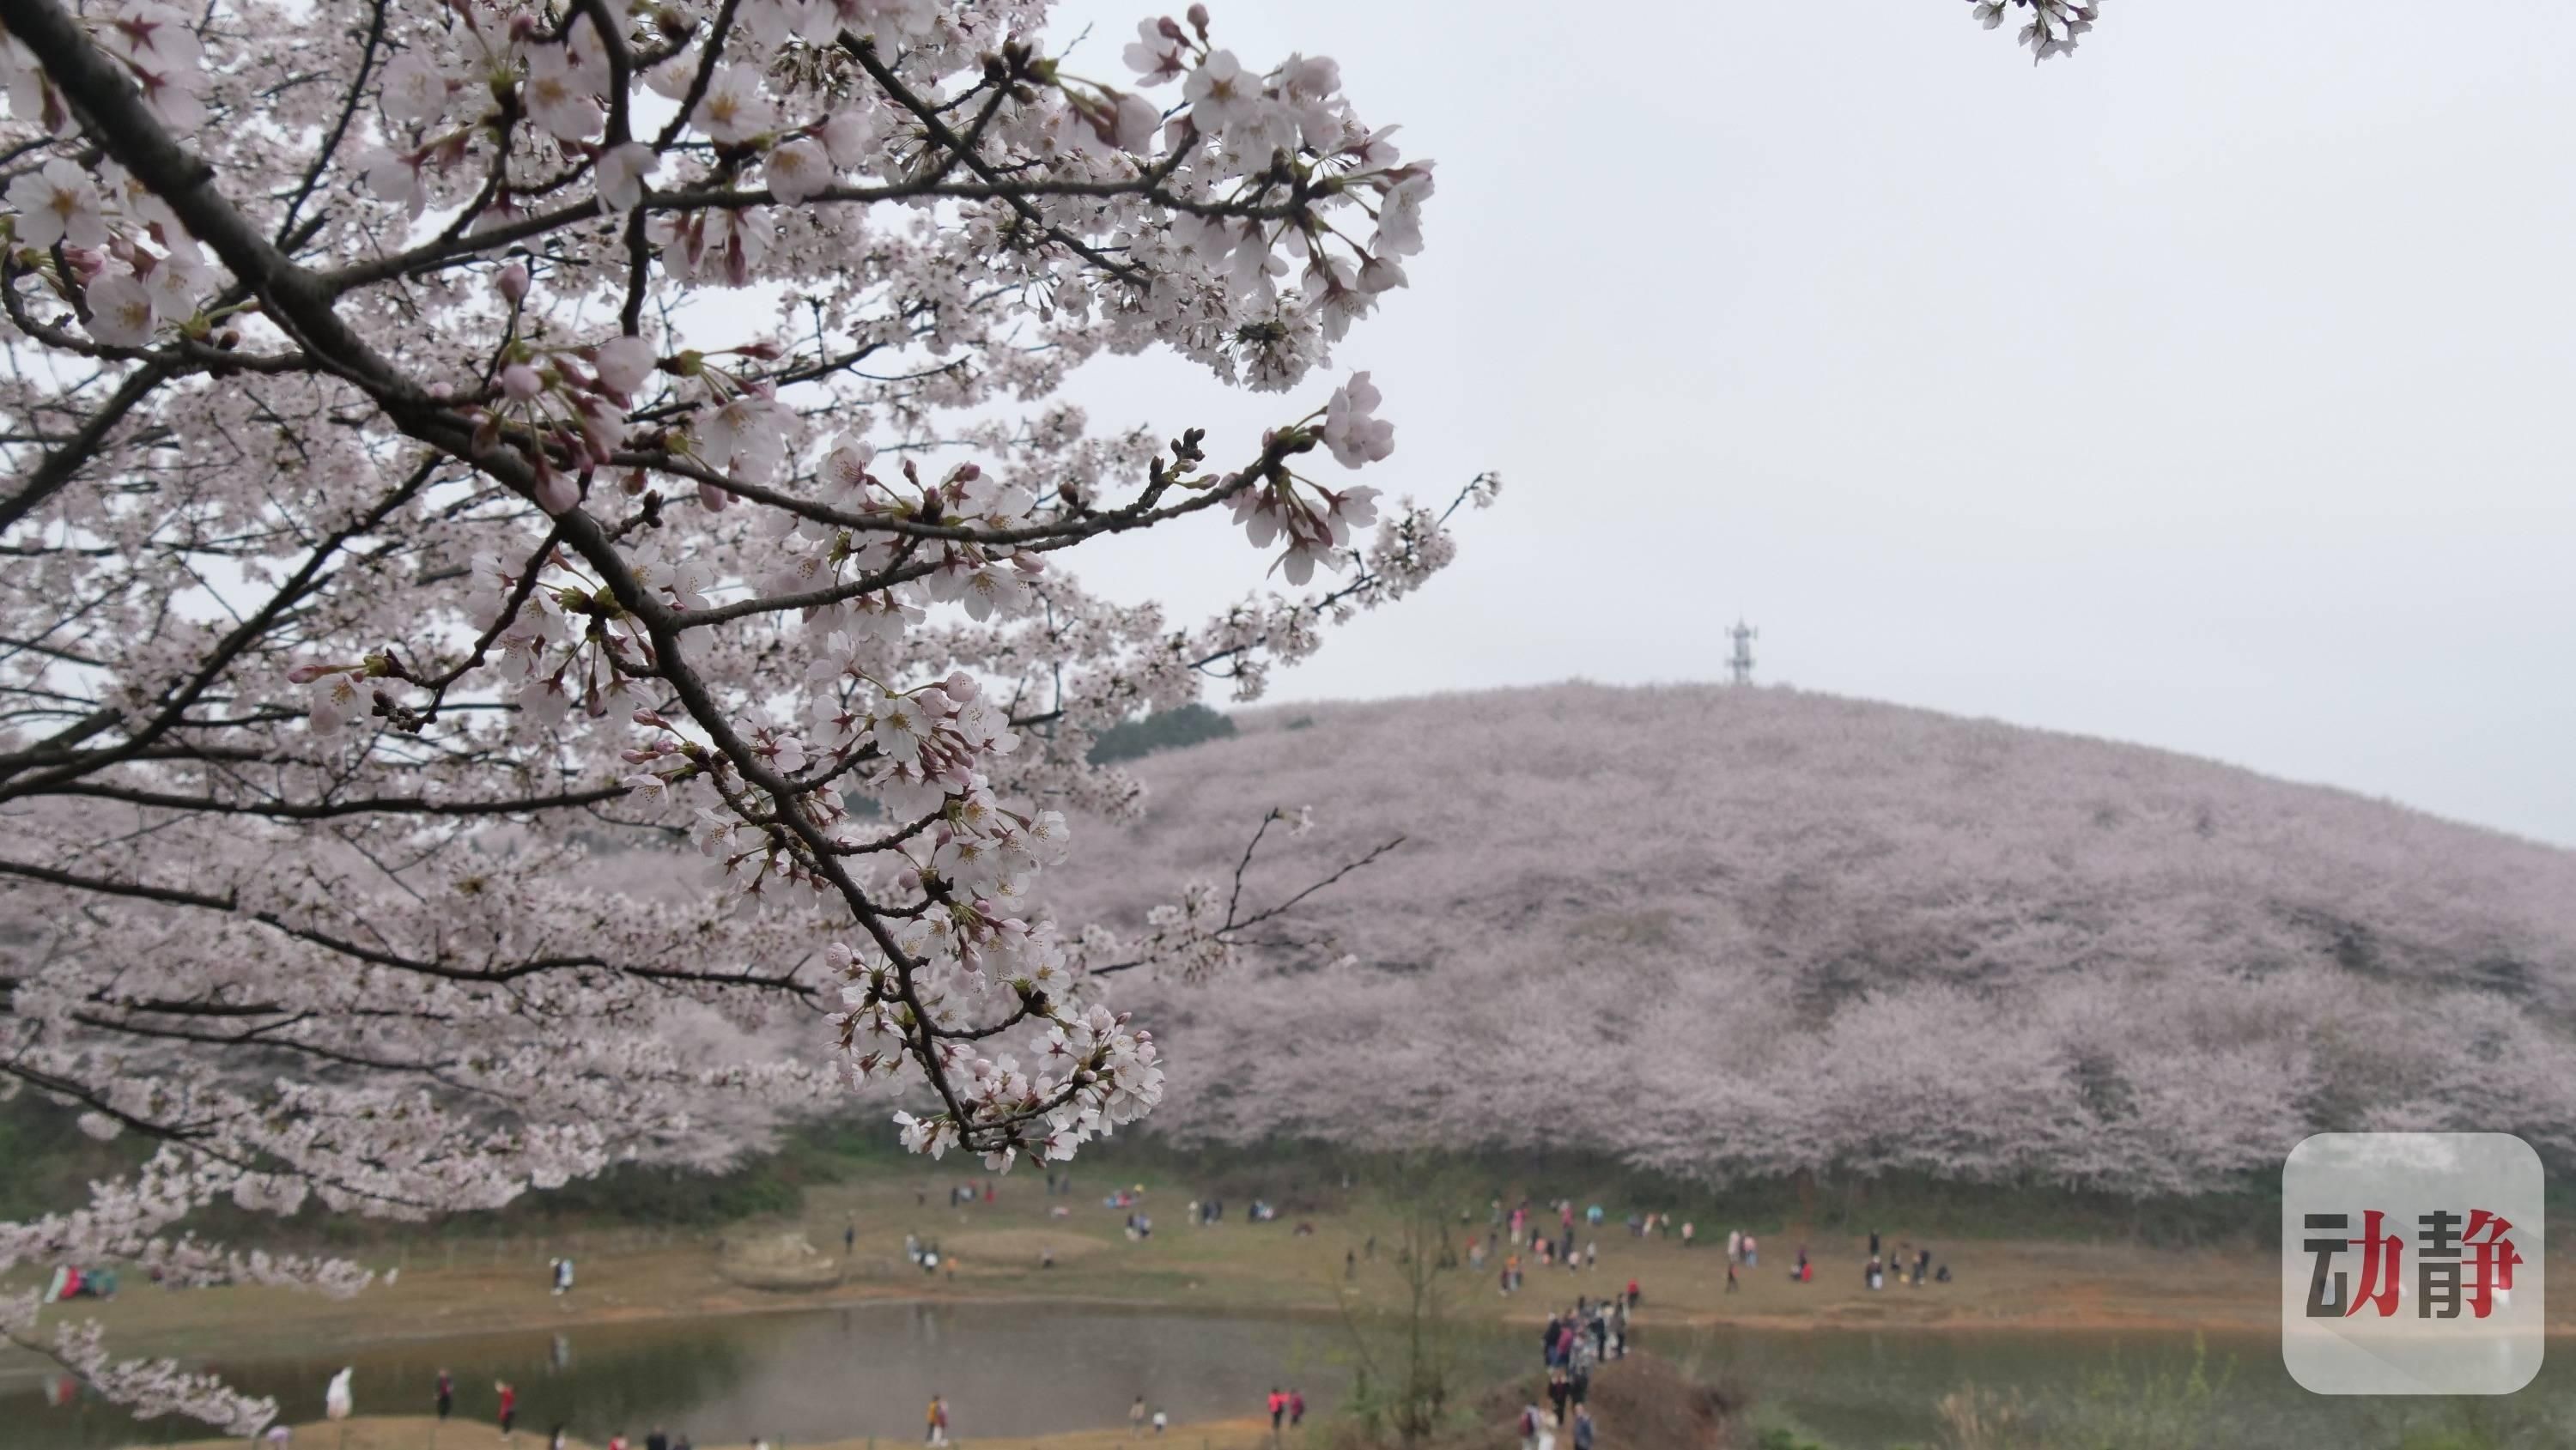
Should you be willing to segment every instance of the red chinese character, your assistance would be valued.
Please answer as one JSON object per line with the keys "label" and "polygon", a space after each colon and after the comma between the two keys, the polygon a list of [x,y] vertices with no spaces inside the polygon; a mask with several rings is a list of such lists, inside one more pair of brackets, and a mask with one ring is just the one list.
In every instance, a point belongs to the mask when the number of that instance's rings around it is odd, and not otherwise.
{"label": "red chinese character", "polygon": [[2513,1286],[2513,1269],[2523,1261],[2517,1249],[2506,1236],[2513,1226],[2508,1220],[2482,1209],[2471,1209],[2462,1244],[2470,1250],[2476,1273],[2469,1295],[2469,1303],[2475,1317],[2486,1318],[2492,1306],[2492,1293],[2497,1289],[2510,1291]]}
{"label": "red chinese character", "polygon": [[2397,1312],[2400,1280],[2400,1258],[2404,1241],[2399,1236],[2383,1232],[2384,1212],[2368,1209],[2364,1214],[2364,1235],[2349,1242],[2362,1249],[2362,1276],[2359,1290],[2346,1315],[2357,1314],[2366,1306],[2374,1307],[2380,1317],[2391,1317]]}

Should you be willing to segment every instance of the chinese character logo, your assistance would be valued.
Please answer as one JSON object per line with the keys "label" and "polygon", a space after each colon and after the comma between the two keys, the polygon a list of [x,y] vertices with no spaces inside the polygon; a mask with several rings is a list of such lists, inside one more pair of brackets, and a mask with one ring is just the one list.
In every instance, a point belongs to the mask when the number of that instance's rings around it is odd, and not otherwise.
{"label": "chinese character logo", "polygon": [[[2512,1221],[2479,1207],[2465,1216],[2441,1210],[2420,1216],[2417,1313],[2424,1317],[2457,1318],[2465,1304],[2476,1319],[2490,1317],[2500,1293],[2510,1296],[2515,1268],[2524,1261],[2509,1236]],[[2339,1236],[2351,1226],[2349,1214],[2311,1212],[2303,1217],[2308,1231],[2334,1230],[2338,1236],[2305,1238],[2301,1248],[2315,1257],[2306,1309],[2310,1317],[2339,1317],[2371,1311],[2385,1317],[2398,1313],[2403,1240],[2383,1230],[2384,1210],[2365,1210],[2364,1231],[2358,1239]],[[2346,1298],[2346,1273],[2336,1265],[2348,1249],[2362,1255],[2359,1296]]]}
{"label": "chinese character logo", "polygon": [[2536,1154],[2518,1138],[2499,1134],[2331,1134],[2309,1138],[2284,1166],[2284,1361],[2295,1379],[2317,1393],[2426,1394],[2510,1393],[2536,1375],[2544,1349],[2538,1267],[2541,1256],[2541,1169]]}

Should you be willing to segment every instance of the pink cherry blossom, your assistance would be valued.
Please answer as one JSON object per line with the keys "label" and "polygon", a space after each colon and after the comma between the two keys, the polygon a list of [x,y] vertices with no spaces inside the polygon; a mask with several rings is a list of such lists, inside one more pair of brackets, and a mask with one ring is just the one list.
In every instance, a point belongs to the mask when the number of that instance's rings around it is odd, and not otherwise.
{"label": "pink cherry blossom", "polygon": [[764,176],[773,197],[783,204],[793,205],[801,203],[829,186],[833,180],[832,163],[823,146],[814,140],[799,138],[776,147],[768,154],[764,166]]}
{"label": "pink cherry blossom", "polygon": [[646,179],[658,169],[659,157],[648,145],[630,141],[607,147],[595,162],[598,191],[602,207],[614,212],[630,211],[642,201]]}
{"label": "pink cherry blossom", "polygon": [[368,189],[381,199],[403,205],[411,217],[417,218],[425,211],[428,197],[421,176],[423,158],[387,148],[378,148],[359,157],[359,166]]}
{"label": "pink cherry blossom", "polygon": [[658,359],[652,346],[639,337],[622,335],[602,344],[597,351],[596,360],[600,382],[614,394],[631,397],[656,370]]}
{"label": "pink cherry blossom", "polygon": [[434,61],[422,50],[407,50],[395,57],[386,67],[379,101],[389,119],[401,124],[418,127],[436,125],[443,117],[448,106],[449,84]]}
{"label": "pink cherry blossom", "polygon": [[152,294],[130,273],[105,271],[92,279],[84,292],[91,314],[86,327],[92,337],[102,344],[123,347],[140,347],[149,341],[155,324],[156,311]]}
{"label": "pink cherry blossom", "polygon": [[1323,428],[1324,441],[1336,459],[1350,469],[1389,457],[1393,449],[1393,425],[1372,415],[1382,399],[1366,372],[1359,372],[1330,396]]}
{"label": "pink cherry blossom", "polygon": [[1188,47],[1185,35],[1172,20],[1150,18],[1137,22],[1138,39],[1127,44],[1123,52],[1124,62],[1149,85],[1177,78],[1188,70]]}
{"label": "pink cherry blossom", "polygon": [[47,248],[59,242],[75,247],[96,248],[105,245],[108,235],[99,189],[89,174],[70,160],[57,158],[16,177],[5,192],[8,203],[17,213],[17,240],[30,247]]}
{"label": "pink cherry blossom", "polygon": [[775,105],[763,91],[759,72],[747,65],[735,64],[721,68],[692,115],[692,122],[716,142],[729,145],[747,141],[773,127],[777,120]]}
{"label": "pink cherry blossom", "polygon": [[529,54],[524,104],[532,121],[555,138],[565,141],[582,141],[598,132],[604,112],[588,88],[587,78],[576,68],[563,45],[537,47]]}
{"label": "pink cherry blossom", "polygon": [[1216,50],[1190,72],[1183,91],[1192,116],[1203,132],[1213,135],[1223,132],[1230,124],[1250,116],[1258,103],[1250,82],[1232,51]]}

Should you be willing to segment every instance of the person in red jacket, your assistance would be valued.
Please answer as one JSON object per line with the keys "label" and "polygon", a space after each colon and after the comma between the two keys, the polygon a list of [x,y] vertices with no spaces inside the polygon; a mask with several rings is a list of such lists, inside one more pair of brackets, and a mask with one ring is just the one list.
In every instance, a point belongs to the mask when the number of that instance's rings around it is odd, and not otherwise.
{"label": "person in red jacket", "polygon": [[1275,1385],[1267,1396],[1267,1407],[1275,1437],[1281,1426],[1287,1402],[1286,1397]]}
{"label": "person in red jacket", "polygon": [[496,1381],[496,1389],[498,1396],[498,1425],[506,1440],[511,1437],[514,1425],[517,1396],[514,1387],[504,1381]]}

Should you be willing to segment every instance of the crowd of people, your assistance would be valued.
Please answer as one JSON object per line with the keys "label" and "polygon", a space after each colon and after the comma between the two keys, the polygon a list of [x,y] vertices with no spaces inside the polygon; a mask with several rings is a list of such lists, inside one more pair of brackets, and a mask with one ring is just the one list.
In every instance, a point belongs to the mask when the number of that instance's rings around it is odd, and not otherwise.
{"label": "crowd of people", "polygon": [[[1560,1267],[1576,1271],[1597,1269],[1600,1255],[1597,1238],[1587,1238],[1577,1247],[1576,1214],[1570,1199],[1550,1205],[1558,1221],[1555,1231],[1547,1231],[1526,1201],[1506,1213],[1499,1198],[1493,1202],[1489,1226],[1499,1231],[1492,1240],[1480,1235],[1467,1239],[1466,1262],[1471,1269],[1483,1271],[1497,1251],[1503,1255],[1497,1278],[1498,1292],[1509,1297],[1525,1287],[1524,1251],[1542,1268]],[[1595,1203],[1582,1212],[1585,1225],[1596,1228],[1603,1220],[1603,1210]]]}
{"label": "crowd of people", "polygon": [[1596,1450],[1597,1427],[1588,1404],[1593,1376],[1599,1364],[1624,1357],[1634,1340],[1630,1312],[1638,1296],[1633,1280],[1626,1292],[1603,1302],[1580,1296],[1571,1308],[1553,1314],[1541,1332],[1546,1408],[1533,1401],[1524,1406],[1518,1426],[1524,1450],[1555,1450],[1556,1434],[1569,1433],[1573,1450]]}
{"label": "crowd of people", "polygon": [[1946,1262],[1935,1265],[1931,1249],[1900,1241],[1896,1246],[1892,1262],[1881,1255],[1881,1233],[1874,1228],[1869,1234],[1867,1259],[1865,1269],[1865,1286],[1872,1291],[1882,1291],[1891,1270],[1899,1282],[1920,1288],[1928,1277],[1936,1284],[1952,1283],[1952,1274]]}
{"label": "crowd of people", "polygon": [[[1634,1277],[1606,1296],[1578,1295],[1570,1307],[1553,1312],[1541,1331],[1545,1408],[1533,1400],[1520,1413],[1518,1428],[1524,1450],[1556,1450],[1559,1433],[1569,1437],[1571,1450],[1596,1450],[1598,1431],[1588,1401],[1596,1367],[1626,1356],[1637,1340],[1633,1315],[1642,1303],[1642,1286]],[[1508,1296],[1523,1288],[1522,1254],[1526,1249],[1542,1267],[1560,1265],[1575,1271],[1598,1269],[1598,1238],[1587,1237],[1577,1252],[1577,1211],[1571,1199],[1549,1205],[1555,1221],[1552,1231],[1526,1201],[1506,1211],[1498,1198],[1492,1204],[1488,1225],[1501,1231],[1505,1248],[1499,1288]],[[1584,1229],[1596,1232],[1606,1216],[1597,1202],[1584,1208],[1579,1216]],[[1481,1269],[1490,1250],[1484,1239],[1469,1239],[1469,1264]],[[1635,1215],[1630,1220],[1632,1235],[1650,1232],[1652,1215]]]}

